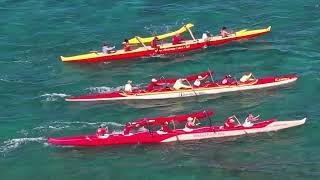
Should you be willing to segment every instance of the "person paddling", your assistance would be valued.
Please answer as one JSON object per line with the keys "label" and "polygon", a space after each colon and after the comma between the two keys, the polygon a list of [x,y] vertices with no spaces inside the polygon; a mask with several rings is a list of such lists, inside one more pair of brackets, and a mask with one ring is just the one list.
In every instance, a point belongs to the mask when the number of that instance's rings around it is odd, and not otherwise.
{"label": "person paddling", "polygon": [[157,43],[158,39],[159,41],[158,37],[155,37],[151,42],[151,47],[154,48],[159,48],[158,44]]}
{"label": "person paddling", "polygon": [[167,132],[171,132],[172,131],[168,126],[169,123],[166,121],[165,123],[161,125],[160,131]]}
{"label": "person paddling", "polygon": [[99,136],[103,136],[108,133],[108,128],[104,128],[101,126],[100,125],[96,132],[96,135]]}
{"label": "person paddling", "polygon": [[235,126],[235,122],[236,122],[233,117],[234,116],[230,117],[225,120],[224,127],[224,128],[228,129],[226,128],[234,128]]}
{"label": "person paddling", "polygon": [[200,75],[199,75],[196,80],[195,80],[193,85],[196,87],[200,87],[201,83],[201,81],[205,80],[208,76],[209,75],[207,75],[203,77]]}
{"label": "person paddling", "polygon": [[125,39],[122,44],[123,46],[124,51],[130,51],[131,49],[128,39]]}
{"label": "person paddling", "polygon": [[230,34],[227,30],[227,28],[226,27],[222,27],[220,31],[220,35],[224,38],[224,37],[228,37]]}
{"label": "person paddling", "polygon": [[180,78],[179,80],[178,78],[173,86],[174,89],[177,90],[185,88],[193,88],[189,85],[182,84],[184,83],[182,82],[187,80],[186,79],[182,79]]}
{"label": "person paddling", "polygon": [[133,81],[129,80],[128,80],[126,85],[125,83],[124,90],[126,92],[132,92],[132,84],[131,86],[132,82]]}
{"label": "person paddling", "polygon": [[112,51],[115,47],[116,46],[110,47],[109,46],[109,45],[106,41],[103,45],[102,49],[102,53],[107,54],[111,53]]}
{"label": "person paddling", "polygon": [[177,35],[172,36],[172,45],[175,45],[180,44],[183,39],[184,38],[181,38],[179,34],[175,34]]}
{"label": "person paddling", "polygon": [[227,77],[226,75],[222,81],[222,84],[225,85],[233,84],[232,83],[232,76],[231,75],[227,75]]}
{"label": "person paddling", "polygon": [[194,128],[197,124],[196,123],[195,124],[196,118],[188,117],[187,119],[187,123],[185,124],[185,128],[189,128],[190,129]]}
{"label": "person paddling", "polygon": [[256,116],[256,117],[251,114],[248,114],[248,115],[243,124],[244,127],[250,127],[254,124],[252,122],[259,120],[259,116],[261,115]]}

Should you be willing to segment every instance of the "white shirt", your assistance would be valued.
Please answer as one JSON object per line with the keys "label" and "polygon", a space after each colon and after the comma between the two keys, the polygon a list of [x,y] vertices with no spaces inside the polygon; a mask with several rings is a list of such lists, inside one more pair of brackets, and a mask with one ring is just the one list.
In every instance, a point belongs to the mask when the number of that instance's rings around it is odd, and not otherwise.
{"label": "white shirt", "polygon": [[112,47],[104,46],[102,47],[102,51],[104,54],[108,54],[110,50],[114,49],[116,47]]}
{"label": "white shirt", "polygon": [[254,124],[252,122],[247,119],[249,118],[246,118],[242,126],[245,127],[250,127]]}
{"label": "white shirt", "polygon": [[207,33],[203,33],[202,35],[202,39],[206,40],[208,37]]}
{"label": "white shirt", "polygon": [[194,86],[200,87],[199,86],[201,85],[201,81],[198,79],[197,78],[194,82]]}
{"label": "white shirt", "polygon": [[124,90],[127,92],[132,92],[132,88],[131,84],[127,83],[128,84],[125,84]]}

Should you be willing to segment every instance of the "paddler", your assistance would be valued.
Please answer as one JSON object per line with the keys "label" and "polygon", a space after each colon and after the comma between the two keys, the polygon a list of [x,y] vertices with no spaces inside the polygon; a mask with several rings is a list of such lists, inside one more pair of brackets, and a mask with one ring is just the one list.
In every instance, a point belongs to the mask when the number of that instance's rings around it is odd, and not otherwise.
{"label": "paddler", "polygon": [[227,77],[226,75],[222,81],[223,86],[224,85],[228,85],[232,83],[232,76],[231,75],[227,75]]}
{"label": "paddler", "polygon": [[129,80],[128,80],[126,85],[125,83],[124,90],[126,92],[132,92],[132,84],[131,86],[132,82],[133,81]]}
{"label": "paddler", "polygon": [[125,39],[122,43],[124,51],[130,51],[131,49],[130,50],[130,45],[128,39]]}
{"label": "paddler", "polygon": [[183,84],[183,81],[186,81],[186,79],[183,79],[179,78],[179,80],[178,78],[173,86],[174,89],[177,90],[185,88],[192,88],[192,86]]}
{"label": "paddler", "polygon": [[110,52],[114,52],[112,51],[115,47],[116,46],[110,47],[109,48],[109,44],[106,42],[105,42],[102,48],[102,53],[107,54],[112,53]]}
{"label": "paddler", "polygon": [[149,84],[146,89],[146,91],[152,91],[154,88],[155,85],[156,87],[157,83],[158,80],[154,78],[152,78],[151,82]]}
{"label": "paddler", "polygon": [[249,80],[253,80],[254,78],[252,74],[253,73],[247,72],[246,73],[245,72],[241,78],[240,77],[240,82],[245,82]]}
{"label": "paddler", "polygon": [[96,135],[99,136],[103,136],[108,133],[108,128],[104,128],[101,126],[100,125],[96,132]]}
{"label": "paddler", "polygon": [[209,39],[210,36],[211,38],[213,35],[209,33],[211,32],[207,31],[202,34],[202,38],[205,42],[206,41]]}
{"label": "paddler", "polygon": [[158,37],[155,37],[151,42],[150,44],[152,48],[159,48],[158,43],[157,45]]}
{"label": "paddler", "polygon": [[222,27],[220,31],[220,35],[224,38],[224,37],[228,37],[230,34],[227,30],[227,28],[226,27]]}
{"label": "paddler", "polygon": [[180,44],[183,39],[184,38],[181,38],[179,34],[175,34],[177,35],[172,36],[172,43],[173,45]]}
{"label": "paddler", "polygon": [[167,132],[171,132],[172,131],[168,126],[169,123],[166,121],[165,123],[161,125],[160,131]]}
{"label": "paddler", "polygon": [[230,117],[225,120],[224,127],[225,129],[230,128],[234,128],[235,126],[235,121],[233,117],[234,116]]}
{"label": "paddler", "polygon": [[190,129],[194,128],[197,124],[196,123],[195,124],[196,118],[188,117],[187,119],[187,123],[185,124],[185,128],[189,128]]}
{"label": "paddler", "polygon": [[196,87],[199,87],[201,85],[201,81],[205,80],[208,76],[209,75],[207,75],[203,77],[200,75],[199,75],[196,80],[195,80],[193,85]]}
{"label": "paddler", "polygon": [[243,124],[241,125],[244,127],[250,127],[254,124],[252,122],[259,120],[259,116],[261,115],[256,116],[256,117],[251,114],[248,114],[248,115]]}

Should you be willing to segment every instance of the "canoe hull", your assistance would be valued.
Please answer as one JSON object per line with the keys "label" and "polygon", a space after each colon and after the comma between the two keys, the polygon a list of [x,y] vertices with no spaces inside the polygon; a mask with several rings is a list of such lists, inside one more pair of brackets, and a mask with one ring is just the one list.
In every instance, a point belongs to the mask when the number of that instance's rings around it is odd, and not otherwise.
{"label": "canoe hull", "polygon": [[241,91],[245,91],[259,89],[274,87],[280,86],[288,84],[295,82],[299,77],[291,75],[289,76],[282,76],[270,78],[262,78],[257,81],[256,84],[249,84],[226,86],[222,86],[212,85],[212,86],[189,89],[181,90],[175,90],[156,92],[147,92],[143,93],[129,94],[118,92],[102,94],[84,95],[86,96],[71,97],[64,99],[67,101],[98,101],[129,100],[137,100],[164,99],[185,97],[189,97],[194,96],[218,94],[232,92]]}
{"label": "canoe hull", "polygon": [[54,138],[48,137],[48,143],[53,145],[76,146],[105,146],[127,144],[149,144],[170,142],[181,141],[187,141],[204,139],[215,138],[220,138],[227,137],[266,132],[275,131],[294,127],[299,126],[304,124],[307,118],[305,118],[301,120],[283,121],[275,121],[274,119],[260,122],[255,124],[251,127],[246,127],[240,126],[230,129],[224,129],[223,126],[216,126],[206,127],[194,129],[178,129],[168,133],[160,131],[155,131],[151,133],[145,132],[138,133],[125,135],[121,134],[111,134],[113,135],[99,137],[95,135],[76,136],[70,137]]}

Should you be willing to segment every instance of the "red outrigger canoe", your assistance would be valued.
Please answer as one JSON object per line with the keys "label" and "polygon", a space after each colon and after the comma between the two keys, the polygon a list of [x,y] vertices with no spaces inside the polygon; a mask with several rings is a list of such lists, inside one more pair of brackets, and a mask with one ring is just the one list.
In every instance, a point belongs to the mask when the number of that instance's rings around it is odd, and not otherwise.
{"label": "red outrigger canoe", "polygon": [[141,38],[137,36],[129,40],[129,44],[142,44],[143,46],[136,49],[130,50],[132,51],[116,50],[115,52],[107,54],[97,52],[93,53],[79,55],[67,57],[62,56],[60,57],[63,62],[84,62],[88,63],[92,62],[109,61],[126,59],[133,58],[137,58],[155,56],[185,52],[205,48],[211,46],[223,44],[228,42],[237,40],[242,39],[247,39],[262,35],[271,31],[271,27],[263,29],[253,30],[246,30],[246,29],[236,32],[232,34],[227,37],[215,36],[204,39],[195,39],[190,29],[194,25],[190,24],[187,24],[178,30],[170,33],[157,36],[160,40],[183,32],[188,30],[193,40],[186,40],[179,44],[175,45],[171,43],[165,43],[158,46],[158,48],[153,48],[144,44],[153,41],[153,37]]}
{"label": "red outrigger canoe", "polygon": [[241,81],[234,80],[230,83],[224,84],[220,81],[213,81],[212,76],[212,72],[203,72],[203,73],[186,77],[185,78],[189,83],[190,85],[196,80],[199,75],[203,77],[207,76],[207,81],[202,83],[200,86],[191,86],[191,88],[186,88],[177,90],[172,87],[177,79],[161,79],[156,82],[152,82],[145,88],[134,89],[132,92],[117,91],[108,93],[104,93],[85,95],[79,96],[69,97],[64,100],[68,101],[103,101],[126,100],[157,99],[161,99],[174,98],[195,96],[202,95],[216,94],[239,91],[244,91],[249,90],[266,88],[279,86],[288,84],[295,81],[299,78],[294,75],[277,76],[271,77],[257,78],[253,78],[243,82]]}
{"label": "red outrigger canoe", "polygon": [[[232,136],[237,136],[255,133],[274,131],[276,131],[301,125],[305,123],[306,119],[287,121],[278,121],[275,119],[266,120],[246,126],[242,125],[237,118],[238,124],[233,127],[211,125],[211,118],[210,121],[210,126],[189,128],[178,129],[158,130],[157,131],[151,130],[153,126],[162,125],[166,122],[174,124],[174,123],[185,122],[190,117],[200,119],[213,115],[213,112],[209,111],[203,111],[190,114],[171,116],[167,117],[149,118],[138,120],[127,124],[124,129],[126,129],[121,133],[116,133],[100,135],[88,135],[56,138],[48,137],[48,144],[68,146],[105,146],[127,144],[149,144],[169,142],[180,141],[194,140],[225,137]],[[146,127],[150,129],[143,132],[130,132],[135,128],[139,128],[142,127]]]}

